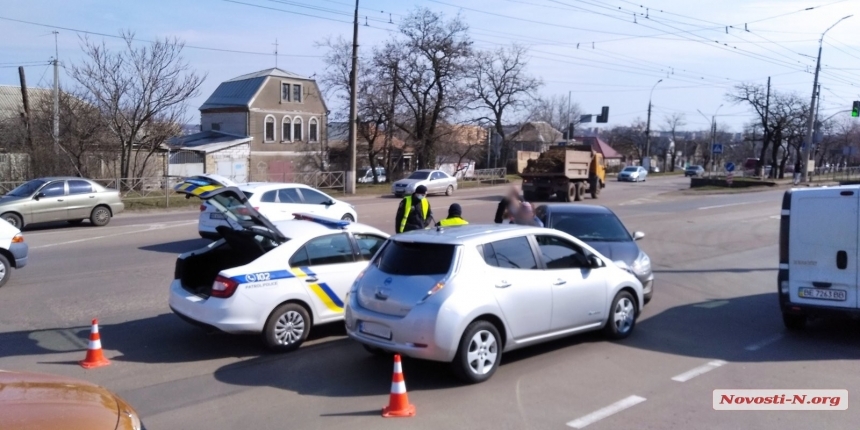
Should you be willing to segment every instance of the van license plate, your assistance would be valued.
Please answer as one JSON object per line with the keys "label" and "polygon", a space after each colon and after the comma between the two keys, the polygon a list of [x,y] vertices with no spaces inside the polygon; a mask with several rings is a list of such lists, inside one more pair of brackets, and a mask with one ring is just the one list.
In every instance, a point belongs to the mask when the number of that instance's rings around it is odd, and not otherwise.
{"label": "van license plate", "polygon": [[370,335],[388,340],[391,340],[392,336],[391,330],[389,328],[377,323],[363,321],[359,323],[359,332]]}
{"label": "van license plate", "polygon": [[210,213],[209,216],[210,219],[220,220],[224,220],[226,219],[223,213]]}
{"label": "van license plate", "polygon": [[847,299],[847,295],[846,291],[840,290],[819,289],[813,288],[800,288],[798,292],[798,297],[809,299],[814,299],[838,301],[844,301]]}

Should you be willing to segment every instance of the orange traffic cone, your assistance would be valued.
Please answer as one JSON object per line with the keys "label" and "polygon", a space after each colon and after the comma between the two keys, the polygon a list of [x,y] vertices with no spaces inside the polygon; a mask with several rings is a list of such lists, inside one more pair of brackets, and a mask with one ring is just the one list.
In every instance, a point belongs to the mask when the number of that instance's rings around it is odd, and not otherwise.
{"label": "orange traffic cone", "polygon": [[98,328],[98,323],[97,319],[92,319],[92,326],[87,353],[85,360],[79,362],[83,368],[88,369],[105,366],[110,364],[110,361],[104,357],[102,350]]}
{"label": "orange traffic cone", "polygon": [[382,409],[382,417],[410,417],[415,415],[415,406],[409,403],[402,369],[401,358],[399,354],[395,354],[394,359],[394,368],[389,405]]}

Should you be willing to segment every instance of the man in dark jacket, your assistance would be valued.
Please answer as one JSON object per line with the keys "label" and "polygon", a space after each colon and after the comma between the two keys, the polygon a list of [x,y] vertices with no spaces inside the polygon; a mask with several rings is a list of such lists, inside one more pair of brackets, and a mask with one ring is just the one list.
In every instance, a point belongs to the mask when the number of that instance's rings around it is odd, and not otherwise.
{"label": "man in dark jacket", "polygon": [[430,225],[430,221],[433,217],[429,202],[426,198],[427,187],[421,185],[416,188],[414,193],[404,197],[399,206],[396,214],[395,225],[396,234],[410,231],[423,229]]}
{"label": "man in dark jacket", "polygon": [[503,223],[506,218],[511,219],[514,215],[511,209],[517,207],[525,200],[517,187],[512,187],[508,195],[499,202],[495,216],[494,222],[498,224]]}

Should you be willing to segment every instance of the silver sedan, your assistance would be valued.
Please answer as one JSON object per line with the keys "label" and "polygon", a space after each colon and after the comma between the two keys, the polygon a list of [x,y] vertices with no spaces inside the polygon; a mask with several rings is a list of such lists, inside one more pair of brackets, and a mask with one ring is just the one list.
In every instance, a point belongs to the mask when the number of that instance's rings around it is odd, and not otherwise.
{"label": "silver sedan", "polygon": [[412,231],[389,238],[350,290],[346,300],[345,323],[348,335],[373,352],[391,351],[417,358],[451,363],[456,374],[471,384],[489,379],[498,367],[503,352],[587,331],[603,329],[609,338],[620,339],[630,336],[644,302],[642,285],[629,268],[617,265],[574,237],[557,230],[514,225],[468,225],[454,228]]}
{"label": "silver sedan", "polygon": [[412,194],[418,186],[423,185],[427,188],[429,194],[439,194],[452,195],[457,188],[457,179],[440,170],[425,169],[415,171],[408,177],[392,183],[392,192],[396,197]]}
{"label": "silver sedan", "polygon": [[0,198],[0,217],[15,227],[20,229],[29,224],[46,222],[67,221],[72,224],[79,224],[88,218],[93,225],[100,226],[108,225],[112,217],[125,209],[118,190],[106,188],[95,182],[87,179],[74,177],[47,177],[29,181],[19,186]]}

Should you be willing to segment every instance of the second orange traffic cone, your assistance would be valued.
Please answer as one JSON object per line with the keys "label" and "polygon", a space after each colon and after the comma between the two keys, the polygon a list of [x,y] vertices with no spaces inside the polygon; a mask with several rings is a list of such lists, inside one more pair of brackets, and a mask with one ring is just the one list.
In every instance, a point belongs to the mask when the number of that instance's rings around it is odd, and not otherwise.
{"label": "second orange traffic cone", "polygon": [[394,367],[389,405],[382,409],[382,417],[411,417],[415,415],[415,406],[409,403],[402,369],[401,358],[399,354],[395,354],[394,359]]}
{"label": "second orange traffic cone", "polygon": [[97,319],[93,319],[86,358],[79,363],[83,368],[88,369],[105,366],[110,364],[110,361],[104,357],[101,345],[98,327],[98,323]]}

